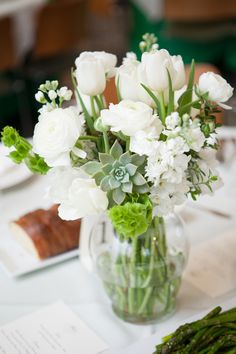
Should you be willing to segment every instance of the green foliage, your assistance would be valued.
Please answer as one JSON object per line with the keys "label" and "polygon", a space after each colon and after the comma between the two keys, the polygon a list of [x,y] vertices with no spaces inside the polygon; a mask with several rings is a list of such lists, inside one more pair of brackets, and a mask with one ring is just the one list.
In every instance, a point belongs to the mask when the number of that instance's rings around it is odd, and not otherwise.
{"label": "green foliage", "polygon": [[33,153],[32,149],[32,145],[24,138],[20,136],[18,132],[12,127],[6,126],[3,130],[1,134],[2,138],[1,139],[4,145],[10,148],[16,148],[10,152],[8,156],[14,163],[19,164],[25,161],[26,166],[34,173],[45,174],[49,171],[49,166],[45,162],[43,158],[38,155]]}
{"label": "green foliage", "polygon": [[192,97],[194,82],[195,68],[195,64],[194,60],[192,60],[189,77],[188,84],[186,89],[183,93],[178,100],[178,111],[180,115],[181,116],[186,113],[189,114],[192,106],[200,100],[193,101],[192,103]]}
{"label": "green foliage", "polygon": [[109,210],[108,214],[112,221],[114,227],[118,234],[122,236],[127,239],[131,238],[136,237],[146,232],[150,224],[152,217],[152,205],[148,197],[146,196],[136,202],[134,201],[125,203],[124,205],[118,205],[114,206]]}

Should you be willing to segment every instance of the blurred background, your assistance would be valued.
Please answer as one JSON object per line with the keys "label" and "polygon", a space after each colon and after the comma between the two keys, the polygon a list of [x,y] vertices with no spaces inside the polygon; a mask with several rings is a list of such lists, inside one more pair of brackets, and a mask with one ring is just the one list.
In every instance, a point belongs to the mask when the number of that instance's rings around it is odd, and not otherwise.
{"label": "blurred background", "polygon": [[[236,81],[236,0],[76,0],[0,0],[0,130],[7,124],[13,125],[26,137],[31,136],[38,116],[37,111],[39,107],[34,97],[39,85],[46,80],[57,79],[61,86],[65,85],[71,88],[70,69],[74,64],[75,59],[83,50],[103,50],[117,54],[120,65],[123,57],[127,51],[134,51],[139,56],[138,44],[144,32],[152,32],[157,35],[160,48],[167,48],[171,54],[181,54],[187,66],[193,57],[199,63],[197,74],[207,70],[221,73],[234,88]],[[225,125],[236,125],[236,92],[228,104],[233,107],[231,111],[226,111],[222,118]],[[108,99],[113,102],[115,93],[111,82],[107,90]]]}

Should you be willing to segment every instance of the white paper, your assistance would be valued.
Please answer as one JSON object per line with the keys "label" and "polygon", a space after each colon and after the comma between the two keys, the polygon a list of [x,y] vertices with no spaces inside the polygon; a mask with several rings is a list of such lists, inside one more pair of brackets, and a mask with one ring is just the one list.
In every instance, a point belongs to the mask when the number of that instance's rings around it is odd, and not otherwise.
{"label": "white paper", "polygon": [[210,240],[193,247],[191,250],[189,261],[185,275],[185,279],[190,282],[196,287],[208,295],[213,298],[223,295],[232,290],[236,289],[236,278],[235,274],[236,264],[236,230],[234,229],[215,239]]}
{"label": "white paper", "polygon": [[61,302],[56,303],[4,326],[0,327],[0,354],[79,354],[98,354],[108,348],[106,343],[101,339],[80,320],[66,305]]}

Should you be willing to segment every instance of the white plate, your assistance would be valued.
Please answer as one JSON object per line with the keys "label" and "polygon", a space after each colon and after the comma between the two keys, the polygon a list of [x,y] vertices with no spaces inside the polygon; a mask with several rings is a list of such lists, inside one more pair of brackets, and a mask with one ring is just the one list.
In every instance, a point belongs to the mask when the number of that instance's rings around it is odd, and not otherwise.
{"label": "white plate", "polygon": [[0,246],[0,264],[9,277],[15,277],[23,275],[64,261],[78,256],[79,252],[78,248],[44,260],[39,260],[35,258],[26,251],[14,240],[9,231],[7,225],[1,225]]}
{"label": "white plate", "polygon": [[18,165],[12,162],[7,156],[9,153],[9,149],[4,146],[0,143],[0,190],[3,190],[14,186],[26,180],[32,176],[32,174],[26,166],[22,164]]}

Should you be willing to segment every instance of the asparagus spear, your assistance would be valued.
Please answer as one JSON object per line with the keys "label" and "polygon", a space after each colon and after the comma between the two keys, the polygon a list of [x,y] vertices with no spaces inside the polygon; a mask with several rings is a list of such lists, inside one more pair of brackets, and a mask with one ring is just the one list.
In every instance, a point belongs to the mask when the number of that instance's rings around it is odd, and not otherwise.
{"label": "asparagus spear", "polygon": [[163,338],[163,343],[156,346],[156,350],[154,354],[190,354],[194,353],[204,354],[225,353],[236,354],[236,308],[231,309],[222,313],[220,307],[216,307],[204,317],[197,321],[180,326],[175,332]]}

